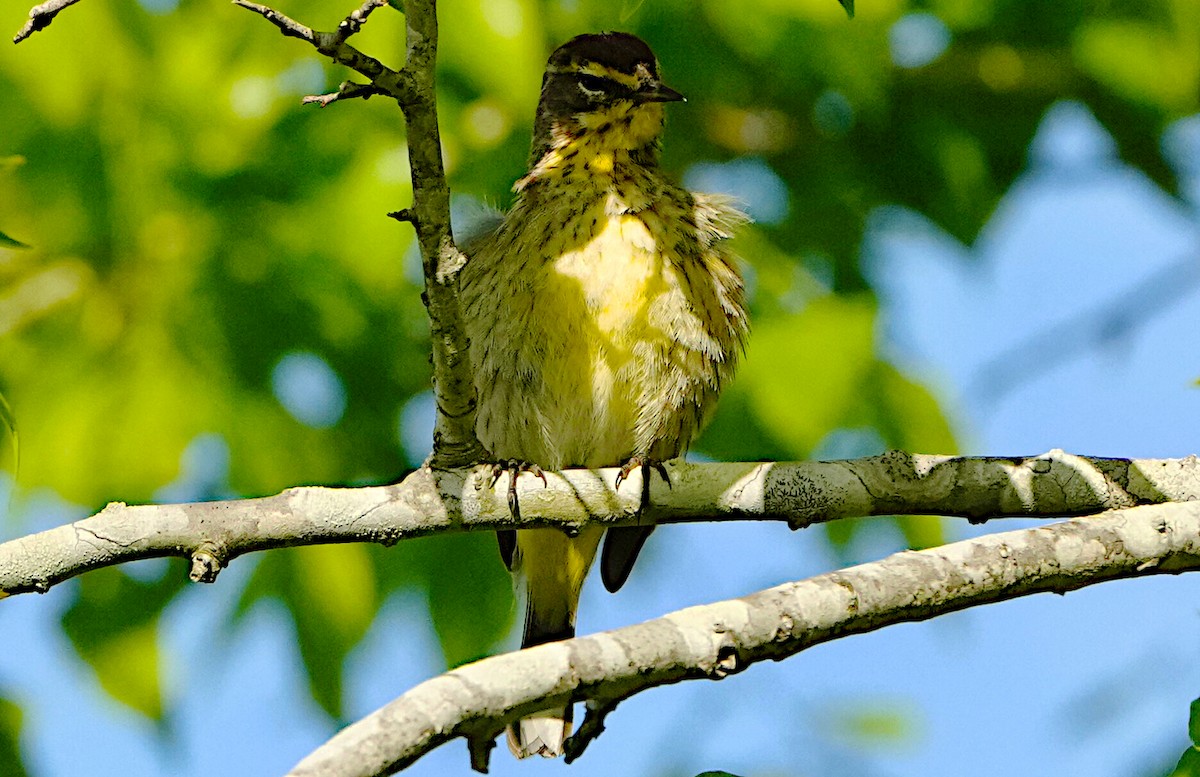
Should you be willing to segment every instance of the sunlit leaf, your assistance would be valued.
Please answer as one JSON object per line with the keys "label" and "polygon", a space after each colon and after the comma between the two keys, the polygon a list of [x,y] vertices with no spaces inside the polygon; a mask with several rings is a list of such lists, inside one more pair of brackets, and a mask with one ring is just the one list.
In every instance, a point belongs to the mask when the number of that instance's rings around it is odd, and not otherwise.
{"label": "sunlit leaf", "polygon": [[621,24],[627,24],[641,8],[646,0],[623,0],[620,16]]}
{"label": "sunlit leaf", "polygon": [[878,361],[871,375],[871,393],[873,400],[873,423],[880,431],[889,447],[914,452],[953,454],[958,452],[958,446],[949,421],[935,396],[925,387],[904,375],[890,365]]}
{"label": "sunlit leaf", "polygon": [[1143,102],[1164,110],[1177,111],[1195,108],[1200,85],[1200,61],[1194,41],[1153,24],[1115,19],[1094,19],[1083,25],[1076,38],[1074,53],[1082,67],[1097,79],[1132,101]]}
{"label": "sunlit leaf", "polygon": [[914,723],[910,714],[896,710],[880,709],[862,709],[843,715],[840,720],[840,724],[843,728],[845,735],[861,743],[882,744],[892,744],[910,741],[915,735]]}
{"label": "sunlit leaf", "polygon": [[164,710],[160,683],[161,665],[157,634],[157,623],[151,622],[128,628],[112,635],[110,639],[99,641],[85,656],[94,670],[101,685],[110,696],[153,719],[160,718]]}
{"label": "sunlit leaf", "polygon": [[842,425],[844,420],[868,401],[863,392],[863,384],[874,362],[874,304],[867,299],[829,296],[813,301],[796,315],[774,317],[757,325],[739,380],[749,393],[751,406],[775,439],[787,446],[794,456],[804,456],[830,431]]}

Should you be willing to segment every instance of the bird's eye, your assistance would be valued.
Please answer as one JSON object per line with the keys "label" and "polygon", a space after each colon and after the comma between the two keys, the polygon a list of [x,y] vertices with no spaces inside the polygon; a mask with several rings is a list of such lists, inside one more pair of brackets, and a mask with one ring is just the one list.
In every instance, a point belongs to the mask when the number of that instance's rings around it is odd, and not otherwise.
{"label": "bird's eye", "polygon": [[581,88],[586,92],[594,94],[607,91],[608,87],[608,80],[601,77],[584,73],[578,74],[578,82]]}

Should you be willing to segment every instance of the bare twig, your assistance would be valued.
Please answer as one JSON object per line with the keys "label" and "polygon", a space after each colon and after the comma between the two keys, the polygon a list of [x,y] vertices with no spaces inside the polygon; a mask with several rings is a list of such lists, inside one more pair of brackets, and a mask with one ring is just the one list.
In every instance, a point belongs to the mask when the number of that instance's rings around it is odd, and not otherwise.
{"label": "bare twig", "polygon": [[276,26],[286,36],[295,37],[314,44],[318,43],[316,34],[313,30],[266,6],[246,0],[232,0],[233,4],[259,14]]}
{"label": "bare twig", "polygon": [[80,0],[49,0],[32,8],[29,13],[29,19],[19,32],[13,38],[14,45],[19,43],[34,33],[49,26],[57,14]]}
{"label": "bare twig", "polygon": [[339,42],[343,42],[353,35],[358,33],[370,14],[377,8],[388,5],[386,0],[365,0],[362,6],[354,11],[338,25],[338,36]]}
{"label": "bare twig", "polygon": [[878,561],[775,587],[741,598],[682,610],[645,623],[484,659],[422,683],[374,713],[344,729],[295,767],[288,777],[375,777],[401,770],[437,746],[456,737],[479,738],[476,732],[496,729],[529,713],[587,699],[596,710],[594,723],[585,722],[569,750],[575,758],[602,727],[601,720],[620,701],[649,688],[692,679],[722,679],[760,661],[782,659],[817,644],[903,622],[918,621],[978,605],[1043,592],[1063,593],[1108,580],[1200,570],[1200,502],[1139,507],[1032,529],[1001,533],[918,552],[906,551]]}
{"label": "bare twig", "polygon": [[410,99],[411,93],[407,78],[348,44],[342,32],[326,32],[316,31],[267,6],[247,0],[231,0],[234,4],[258,14],[272,23],[286,36],[306,41],[315,47],[317,51],[338,63],[354,70],[365,77],[384,94],[391,96],[403,105]]}
{"label": "bare twig", "polygon": [[387,543],[437,533],[519,527],[557,527],[572,533],[589,524],[609,526],[648,522],[667,523],[721,520],[780,520],[795,528],[851,516],[930,513],[963,516],[977,521],[987,517],[1080,515],[1144,504],[1200,499],[1200,463],[1194,457],[1176,460],[1137,460],[1086,458],[1057,451],[1027,459],[948,457],[895,453],[851,461],[788,463],[680,464],[670,466],[671,486],[654,479],[650,505],[640,513],[640,472],[632,473],[630,487],[614,491],[615,470],[574,470],[547,474],[547,485],[520,482],[521,518],[513,518],[507,506],[507,482],[492,484],[490,468],[439,472],[422,468],[397,485],[356,489],[296,488],[271,497],[223,502],[136,506],[114,503],[90,518],[0,544],[0,596],[33,591],[43,592],[59,582],[93,569],[149,557],[191,557],[193,579],[210,582],[223,567],[242,554],[279,547],[356,541]]}
{"label": "bare twig", "polygon": [[312,95],[302,98],[302,104],[317,104],[323,108],[336,101],[358,98],[367,99],[375,95],[385,94],[379,88],[372,84],[361,84],[349,81],[344,81],[335,92],[322,95]]}

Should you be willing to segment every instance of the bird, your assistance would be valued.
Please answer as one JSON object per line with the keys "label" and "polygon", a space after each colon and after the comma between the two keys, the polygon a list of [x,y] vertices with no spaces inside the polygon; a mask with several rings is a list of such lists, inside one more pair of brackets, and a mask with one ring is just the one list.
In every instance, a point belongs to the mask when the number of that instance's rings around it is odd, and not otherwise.
{"label": "bird", "polygon": [[[527,172],[514,183],[514,204],[489,231],[465,245],[466,260],[460,275],[460,302],[477,396],[476,435],[496,461],[496,477],[508,472],[510,507],[517,513],[515,480],[520,473],[576,467],[619,467],[614,489],[640,467],[645,506],[652,469],[669,481],[663,462],[682,456],[712,413],[720,391],[732,377],[749,332],[744,282],[727,241],[747,219],[726,196],[690,192],[675,183],[659,166],[666,104],[686,99],[662,81],[657,60],[646,42],[627,32],[605,32],[575,36],[550,54],[542,82]],[[589,527],[572,536],[554,528],[499,531],[500,553],[507,567],[525,582],[526,604],[522,648],[574,637],[580,589],[599,549],[603,529]],[[517,757],[562,755],[573,713],[569,706],[534,714],[508,727],[508,746]],[[652,525],[608,529],[601,555],[601,578],[611,592],[623,586]]]}

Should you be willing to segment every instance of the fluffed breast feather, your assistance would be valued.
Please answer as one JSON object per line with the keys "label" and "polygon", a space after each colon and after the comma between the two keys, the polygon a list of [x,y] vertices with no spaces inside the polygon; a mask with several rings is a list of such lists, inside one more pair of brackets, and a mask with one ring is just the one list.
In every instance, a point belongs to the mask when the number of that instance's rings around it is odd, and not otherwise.
{"label": "fluffed breast feather", "polygon": [[653,187],[637,186],[640,197],[625,197],[619,180],[610,189],[581,192],[569,180],[527,187],[500,227],[467,246],[469,258],[461,277],[464,316],[479,399],[478,435],[493,456],[531,461],[545,467],[618,465],[636,454],[663,461],[682,454],[708,417],[742,350],[748,328],[743,283],[725,241],[747,218],[723,196],[691,194],[658,178]]}

